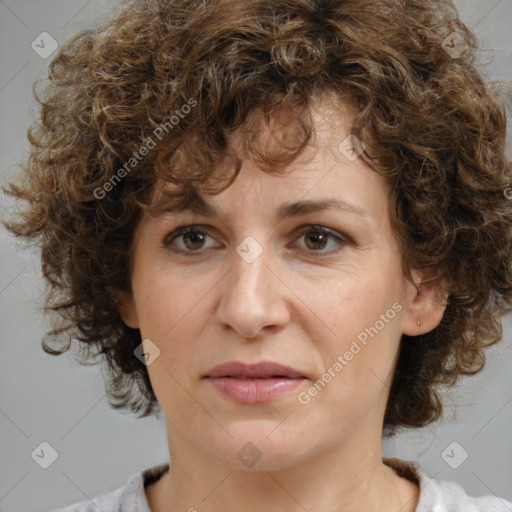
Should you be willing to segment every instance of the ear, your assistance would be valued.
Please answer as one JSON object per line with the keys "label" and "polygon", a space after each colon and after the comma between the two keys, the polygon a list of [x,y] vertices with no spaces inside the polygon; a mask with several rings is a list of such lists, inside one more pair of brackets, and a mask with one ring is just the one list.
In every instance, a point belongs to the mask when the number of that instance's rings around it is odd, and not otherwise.
{"label": "ear", "polygon": [[117,308],[125,324],[129,327],[135,329],[139,328],[139,323],[135,304],[134,302],[132,293],[127,292],[120,290],[116,290],[115,293]]}
{"label": "ear", "polygon": [[407,287],[406,302],[402,319],[402,333],[411,336],[415,336],[429,332],[438,326],[442,319],[446,308],[449,293],[445,291],[446,289],[446,280],[440,276],[439,269],[432,267],[428,267],[420,270],[412,269],[411,274],[414,282],[407,281]]}

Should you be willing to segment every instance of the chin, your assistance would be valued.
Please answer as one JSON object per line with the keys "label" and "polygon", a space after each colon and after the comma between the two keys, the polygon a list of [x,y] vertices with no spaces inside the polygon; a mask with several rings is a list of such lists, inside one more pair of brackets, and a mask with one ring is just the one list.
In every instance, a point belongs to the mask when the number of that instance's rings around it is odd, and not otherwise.
{"label": "chin", "polygon": [[[250,426],[238,423],[235,429],[232,425],[227,429],[234,437],[225,437],[216,443],[215,456],[227,464],[238,470],[259,471],[274,471],[283,470],[297,465],[313,451],[313,447],[308,448],[304,443],[304,438],[300,439],[294,435],[282,424],[278,426],[279,422],[265,420],[265,421],[252,422]],[[212,444],[208,448],[212,450]]]}

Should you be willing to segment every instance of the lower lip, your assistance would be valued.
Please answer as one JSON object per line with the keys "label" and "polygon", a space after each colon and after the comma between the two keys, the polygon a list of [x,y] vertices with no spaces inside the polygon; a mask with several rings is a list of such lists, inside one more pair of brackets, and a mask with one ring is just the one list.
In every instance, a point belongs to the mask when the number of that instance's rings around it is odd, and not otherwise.
{"label": "lower lip", "polygon": [[272,378],[250,379],[244,379],[228,377],[223,377],[219,378],[206,378],[215,389],[228,398],[237,402],[244,403],[260,403],[270,401],[275,399],[294,390],[304,382],[305,378]]}

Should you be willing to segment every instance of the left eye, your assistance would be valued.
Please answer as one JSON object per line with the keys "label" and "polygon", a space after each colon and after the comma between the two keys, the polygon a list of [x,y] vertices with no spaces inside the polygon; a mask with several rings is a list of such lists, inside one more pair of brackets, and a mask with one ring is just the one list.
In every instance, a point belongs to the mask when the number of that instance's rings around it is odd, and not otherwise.
{"label": "left eye", "polygon": [[[344,239],[340,236],[336,235],[329,230],[321,226],[308,226],[306,230],[301,233],[301,237],[305,235],[306,244],[308,248],[311,252],[319,252],[319,250],[325,249],[328,239],[335,239],[338,243],[342,245],[346,243]],[[309,245],[307,241],[310,241]]]}
{"label": "left eye", "polygon": [[[205,241],[207,237],[212,238],[207,231],[197,226],[192,225],[179,228],[166,237],[163,242],[164,249],[174,244],[178,248],[178,252],[184,253],[187,255],[193,255],[193,253],[197,253],[204,248]],[[328,244],[328,239],[334,239],[338,245],[346,245],[347,241],[342,237],[321,226],[314,226],[310,225],[301,230],[299,239],[305,236],[306,246],[306,252],[313,253],[326,253],[325,249]],[[182,246],[174,241],[178,240],[182,242]]]}

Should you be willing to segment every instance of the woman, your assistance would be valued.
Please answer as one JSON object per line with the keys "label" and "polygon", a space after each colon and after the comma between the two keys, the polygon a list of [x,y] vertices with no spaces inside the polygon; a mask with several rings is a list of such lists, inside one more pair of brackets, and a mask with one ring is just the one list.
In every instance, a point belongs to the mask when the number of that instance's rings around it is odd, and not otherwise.
{"label": "woman", "polygon": [[[50,335],[80,341],[85,359],[99,353],[108,365],[110,404],[147,416],[161,409],[165,416],[171,462],[135,473],[124,487],[60,511],[187,511],[378,510],[382,512],[510,510],[512,503],[496,496],[471,497],[456,483],[430,479],[418,463],[382,458],[382,440],[405,428],[421,428],[442,417],[439,385],[453,385],[460,375],[477,373],[482,367],[484,349],[502,338],[498,319],[510,310],[512,292],[510,234],[512,211],[507,195],[511,166],[505,152],[506,119],[502,100],[472,66],[476,39],[458,17],[451,2],[382,0],[374,1],[150,0],[130,2],[110,24],[80,33],[64,45],[49,67],[51,84],[42,100],[41,124],[29,134],[33,146],[22,185],[12,184],[6,192],[28,202],[26,210],[6,226],[18,236],[40,241],[44,275],[51,287],[47,308],[62,315]],[[44,342],[47,353],[63,353],[57,349]]]}

